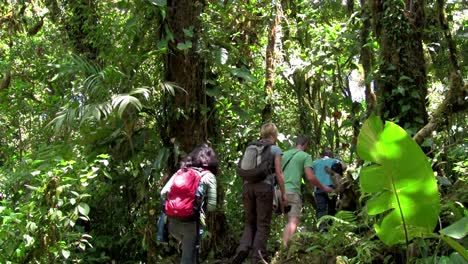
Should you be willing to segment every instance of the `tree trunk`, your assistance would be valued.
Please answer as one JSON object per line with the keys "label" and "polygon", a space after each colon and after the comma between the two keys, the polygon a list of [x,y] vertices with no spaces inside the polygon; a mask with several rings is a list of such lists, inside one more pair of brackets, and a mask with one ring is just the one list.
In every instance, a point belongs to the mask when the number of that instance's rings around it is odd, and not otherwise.
{"label": "tree trunk", "polygon": [[295,92],[297,97],[298,102],[299,120],[298,125],[300,129],[299,132],[300,134],[309,135],[309,137],[312,133],[312,125],[311,127],[312,122],[308,122],[311,118],[310,112],[312,108],[306,97],[307,91],[309,89],[305,74],[303,69],[300,68],[295,70],[293,74],[293,80],[294,82],[290,85]]}
{"label": "tree trunk", "polygon": [[[216,124],[215,105],[214,99],[206,95],[206,87],[203,82],[206,66],[201,56],[197,53],[201,28],[200,16],[203,11],[203,1],[189,0],[168,0],[167,5],[167,18],[168,28],[171,29],[174,41],[169,43],[169,49],[165,63],[165,80],[175,84],[174,95],[167,95],[164,103],[165,119],[166,123],[161,133],[165,146],[174,149],[173,159],[169,159],[168,168],[171,174],[176,170],[178,157],[177,148],[182,154],[188,153],[200,143],[212,141],[216,143],[217,128]],[[224,243],[229,235],[229,228],[223,211],[208,214],[206,222],[211,236],[202,242],[202,257],[207,256],[208,251],[213,250],[216,255],[224,251],[224,247],[229,246]],[[218,185],[218,204],[223,204],[224,190]],[[186,32],[193,28],[193,35]]]}
{"label": "tree trunk", "polygon": [[279,4],[275,4],[276,13],[275,11],[272,16],[272,21],[270,26],[270,30],[268,34],[268,42],[266,50],[266,82],[265,84],[266,104],[262,112],[262,121],[264,122],[271,121],[273,113],[272,104],[272,98],[274,89],[275,57],[275,46],[278,26],[280,25],[280,8]]}
{"label": "tree trunk", "polygon": [[93,44],[94,40],[89,34],[96,31],[98,20],[96,1],[82,0],[76,0],[68,3],[70,15],[65,18],[65,27],[69,37],[73,44],[76,52],[90,60],[96,62],[99,52],[98,48]]}
{"label": "tree trunk", "polygon": [[[187,0],[167,1],[167,20],[168,26],[172,31],[174,41],[169,43],[169,49],[165,63],[165,80],[176,85],[174,96],[168,94],[165,101],[165,106],[167,126],[164,135],[165,143],[170,146],[174,144],[179,146],[181,151],[187,153],[191,151],[197,144],[207,141],[208,137],[206,112],[203,111],[213,109],[213,104],[207,100],[203,83],[203,77],[204,65],[198,53],[196,53],[198,42],[198,38],[200,31],[200,23],[199,18],[202,11],[203,5],[201,1]],[[193,36],[184,33],[184,30],[188,30],[193,27]],[[183,47],[183,45],[191,43],[191,47]]]}
{"label": "tree trunk", "polygon": [[407,4],[394,0],[369,0],[373,19],[374,30],[380,45],[380,54],[381,62],[375,85],[378,102],[378,112],[386,119],[392,119],[413,134],[427,123],[428,117],[426,107],[427,81],[425,61],[422,44],[422,33],[424,22],[424,6],[422,0],[417,0]]}
{"label": "tree trunk", "polygon": [[369,34],[371,29],[370,16],[368,6],[366,0],[361,0],[362,12],[361,17],[363,25],[360,32],[361,50],[360,61],[363,67],[364,78],[365,92],[366,105],[367,115],[368,117],[376,108],[376,98],[371,86],[370,77],[372,73],[373,63],[373,56],[371,47],[368,46]]}

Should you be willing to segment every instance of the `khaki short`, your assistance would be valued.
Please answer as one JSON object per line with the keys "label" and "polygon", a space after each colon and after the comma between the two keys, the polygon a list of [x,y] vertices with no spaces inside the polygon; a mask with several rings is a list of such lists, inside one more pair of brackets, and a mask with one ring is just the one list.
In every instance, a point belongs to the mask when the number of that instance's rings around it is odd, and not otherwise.
{"label": "khaki short", "polygon": [[300,218],[301,217],[302,205],[302,200],[300,195],[299,194],[290,192],[286,192],[286,198],[289,206],[290,204],[291,208],[291,209],[288,214],[288,217],[296,217]]}

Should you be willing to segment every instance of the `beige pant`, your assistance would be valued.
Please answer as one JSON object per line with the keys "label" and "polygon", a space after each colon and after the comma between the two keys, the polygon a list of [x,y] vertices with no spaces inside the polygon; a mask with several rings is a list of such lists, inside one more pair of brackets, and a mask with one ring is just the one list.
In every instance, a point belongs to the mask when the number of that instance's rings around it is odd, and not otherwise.
{"label": "beige pant", "polygon": [[291,206],[291,210],[288,213],[288,217],[295,217],[299,218],[301,217],[302,205],[302,200],[300,195],[296,193],[290,192],[286,192],[286,198],[288,202],[288,206],[289,204]]}

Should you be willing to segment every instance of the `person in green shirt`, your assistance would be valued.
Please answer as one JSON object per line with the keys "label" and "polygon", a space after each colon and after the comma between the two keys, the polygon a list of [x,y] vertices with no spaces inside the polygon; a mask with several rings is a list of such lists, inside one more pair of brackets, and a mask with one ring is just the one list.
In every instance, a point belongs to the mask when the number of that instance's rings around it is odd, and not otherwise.
{"label": "person in green shirt", "polygon": [[288,213],[288,222],[285,227],[283,234],[283,243],[285,247],[295,232],[300,221],[302,206],[302,201],[301,184],[304,177],[309,182],[311,186],[316,186],[324,192],[331,192],[333,189],[320,183],[313,172],[312,168],[313,162],[311,156],[305,151],[309,148],[310,139],[306,136],[301,135],[296,138],[296,147],[284,152],[282,162],[286,194],[286,199],[291,207],[291,209]]}

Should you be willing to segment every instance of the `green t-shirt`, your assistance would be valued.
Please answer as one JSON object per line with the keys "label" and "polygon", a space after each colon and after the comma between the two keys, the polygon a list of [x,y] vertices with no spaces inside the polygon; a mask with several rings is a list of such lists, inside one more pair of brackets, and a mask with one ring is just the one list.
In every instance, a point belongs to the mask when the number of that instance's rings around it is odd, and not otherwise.
{"label": "green t-shirt", "polygon": [[294,148],[283,153],[282,161],[283,167],[288,160],[291,159],[287,166],[283,172],[285,181],[285,188],[287,192],[293,192],[301,195],[301,181],[305,174],[303,169],[307,167],[312,167],[313,162],[311,156],[307,153],[298,149]]}

